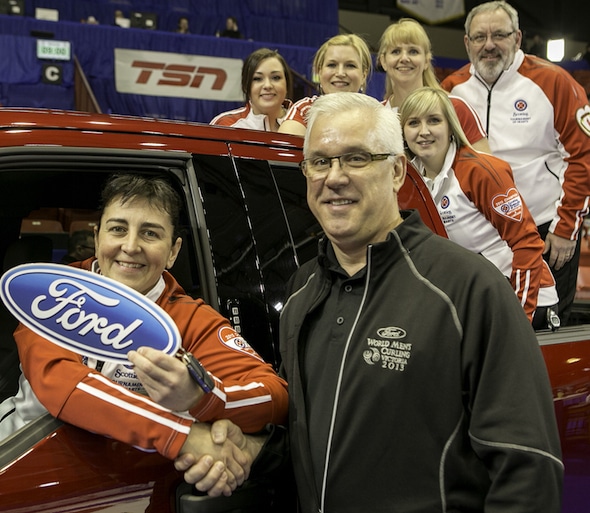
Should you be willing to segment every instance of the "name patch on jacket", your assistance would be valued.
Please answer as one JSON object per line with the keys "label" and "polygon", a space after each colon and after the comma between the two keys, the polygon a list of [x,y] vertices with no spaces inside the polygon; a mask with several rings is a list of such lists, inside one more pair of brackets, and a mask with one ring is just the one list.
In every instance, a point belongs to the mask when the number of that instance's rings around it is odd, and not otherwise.
{"label": "name patch on jacket", "polygon": [[519,222],[522,220],[523,208],[522,200],[518,191],[514,188],[510,188],[505,194],[498,194],[492,198],[492,206],[495,211],[508,219]]}
{"label": "name patch on jacket", "polygon": [[0,279],[0,296],[8,309],[18,320],[42,337],[68,350],[93,358],[120,363],[127,362],[127,353],[142,346],[148,346],[172,354],[176,353],[181,343],[180,335],[174,322],[164,310],[138,292],[114,280],[88,271],[59,264],[23,264],[10,269]]}
{"label": "name patch on jacket", "polygon": [[412,343],[406,340],[406,331],[399,327],[384,327],[377,330],[376,338],[367,338],[367,349],[363,351],[363,358],[366,364],[371,365],[375,365],[387,370],[392,371],[404,372],[409,362],[412,352]]}

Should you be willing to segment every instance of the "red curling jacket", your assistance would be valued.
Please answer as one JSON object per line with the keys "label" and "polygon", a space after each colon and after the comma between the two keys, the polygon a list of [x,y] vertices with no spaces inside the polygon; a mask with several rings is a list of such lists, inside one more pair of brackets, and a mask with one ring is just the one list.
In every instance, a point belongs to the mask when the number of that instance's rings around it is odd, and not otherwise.
{"label": "red curling jacket", "polygon": [[[194,354],[215,378],[216,386],[214,391],[204,396],[190,412],[173,412],[155,403],[145,395],[132,391],[116,381],[121,372],[121,366],[109,373],[107,363],[100,372],[83,364],[83,357],[49,342],[22,325],[17,328],[15,335],[23,371],[35,395],[20,403],[25,408],[36,399],[54,416],[84,429],[110,437],[146,450],[154,450],[171,459],[177,456],[188,434],[190,427],[195,421],[208,422],[223,418],[231,419],[246,432],[258,432],[268,423],[285,423],[288,405],[287,385],[233,329],[227,320],[200,299],[194,299],[186,294],[170,273],[163,272],[164,289],[156,301],[174,320],[182,337],[183,347]],[[90,271],[94,258],[73,265]],[[129,376],[130,367],[123,367]]]}

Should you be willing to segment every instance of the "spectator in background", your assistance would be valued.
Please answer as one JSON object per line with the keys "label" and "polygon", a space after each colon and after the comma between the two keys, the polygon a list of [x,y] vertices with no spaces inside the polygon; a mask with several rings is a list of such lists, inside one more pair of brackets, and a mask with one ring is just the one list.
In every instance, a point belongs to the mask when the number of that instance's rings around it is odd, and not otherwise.
{"label": "spectator in background", "polygon": [[[365,92],[368,80],[372,72],[372,60],[371,53],[366,43],[360,36],[353,34],[346,34],[332,37],[321,46],[315,54],[312,66],[312,73],[315,81],[319,82],[319,94],[328,94],[336,92]],[[306,116],[309,109],[318,96],[314,96],[301,99],[292,106],[278,132],[304,136],[307,124]]]}
{"label": "spectator in background", "polygon": [[582,55],[582,59],[584,59],[587,63],[589,67],[590,65],[590,43],[586,45],[586,49],[584,54]]}
{"label": "spectator in background", "polygon": [[129,28],[130,22],[130,20],[124,16],[123,11],[119,9],[117,9],[114,13],[114,25],[117,26],[124,28]]}
{"label": "spectator in background", "polygon": [[517,11],[505,1],[493,1],[481,4],[472,9],[466,18],[464,42],[471,63],[445,78],[441,85],[448,91],[465,99],[476,111],[484,124],[493,154],[509,163],[517,186],[534,219],[545,246],[544,253],[556,281],[559,298],[559,315],[563,324],[567,324],[575,294],[580,250],[580,230],[590,205],[590,108],[585,91],[565,69],[534,56],[525,55],[521,49],[522,38]]}
{"label": "spectator in background", "polygon": [[527,53],[546,59],[547,57],[546,48],[547,50],[547,43],[539,34],[535,34],[533,37],[532,43]]}
{"label": "spectator in background", "polygon": [[[431,43],[429,37],[420,23],[413,19],[403,18],[387,27],[381,37],[378,55],[380,64],[387,75],[386,88],[384,104],[397,111],[407,96],[416,89],[425,86],[436,88],[440,86],[433,69]],[[463,99],[452,95],[451,100],[459,118],[464,131],[474,149],[490,153],[485,131],[478,116],[473,110]]]}
{"label": "spectator in background", "polygon": [[244,107],[222,113],[215,117],[209,124],[277,132],[292,102],[288,99],[292,93],[292,76],[289,66],[281,55],[276,51],[265,48],[261,48],[250,54],[244,63],[242,70],[242,90],[246,99],[246,103]]}
{"label": "spectator in background", "polygon": [[185,34],[190,34],[189,21],[187,17],[184,16],[179,18],[176,33]]}
{"label": "spectator in background", "polygon": [[237,19],[233,16],[229,16],[226,20],[226,27],[222,32],[218,31],[216,34],[217,37],[224,37],[229,38],[242,39],[243,36],[239,30]]}
{"label": "spectator in background", "polygon": [[68,264],[79,261],[85,260],[93,256],[95,251],[94,234],[91,230],[80,230],[72,233],[69,238],[68,247],[68,253],[62,258],[61,263]]}
{"label": "spectator in background", "polygon": [[559,319],[556,313],[558,298],[553,277],[542,255],[544,246],[532,217],[514,183],[511,170],[507,163],[491,155],[474,151],[465,136],[454,108],[446,92],[439,87],[433,88],[425,87],[413,91],[400,107],[400,119],[406,143],[406,153],[428,186],[450,239],[473,252],[482,255],[489,260],[509,279],[521,305],[535,329],[558,329]]}

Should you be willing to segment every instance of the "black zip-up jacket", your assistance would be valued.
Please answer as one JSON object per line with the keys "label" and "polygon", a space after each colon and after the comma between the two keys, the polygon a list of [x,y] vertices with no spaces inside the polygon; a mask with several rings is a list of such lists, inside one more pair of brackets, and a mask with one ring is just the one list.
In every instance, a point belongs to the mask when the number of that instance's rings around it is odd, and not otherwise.
{"label": "black zip-up jacket", "polygon": [[[314,341],[304,339],[310,313],[327,300],[332,283],[326,255],[327,240],[321,241],[319,257],[303,266],[294,274],[280,324],[283,370],[290,387],[289,437],[301,511],[305,513],[413,512],[559,513],[563,468],[548,376],[536,337],[506,278],[490,262],[429,231],[416,212],[403,213],[406,218],[390,235],[388,241],[368,247],[364,295],[358,307],[358,316],[344,352],[338,391],[323,390],[333,407],[329,416],[333,422],[325,468],[325,485],[319,490],[313,472],[300,363],[304,345]],[[340,368],[342,361],[329,362]]]}

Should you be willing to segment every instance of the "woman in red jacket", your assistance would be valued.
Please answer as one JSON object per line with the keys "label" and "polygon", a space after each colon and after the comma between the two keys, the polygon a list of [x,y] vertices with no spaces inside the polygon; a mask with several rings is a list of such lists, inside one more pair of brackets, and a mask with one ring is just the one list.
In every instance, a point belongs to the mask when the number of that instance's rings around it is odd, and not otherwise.
{"label": "woman in red jacket", "polygon": [[543,244],[533,219],[514,182],[510,166],[503,160],[474,150],[467,140],[447,94],[443,89],[425,87],[412,92],[400,107],[400,116],[408,157],[422,175],[432,194],[450,239],[471,250],[484,256],[509,278],[526,313],[536,329],[559,326],[559,321],[555,313],[558,300],[553,277],[542,257]]}
{"label": "woman in red jacket", "polygon": [[114,175],[102,191],[103,208],[99,224],[95,229],[95,257],[71,265],[117,280],[143,294],[167,312],[178,327],[182,340],[182,347],[199,359],[213,381],[213,388],[206,392],[191,377],[187,367],[180,359],[148,347],[143,347],[129,353],[129,364],[103,361],[77,354],[50,342],[23,325],[16,328],[15,337],[23,371],[17,395],[0,404],[0,438],[6,437],[17,429],[47,412],[66,422],[149,451],[157,451],[171,460],[186,452],[194,454],[195,440],[203,430],[210,443],[207,424],[222,419],[230,419],[246,433],[258,433],[270,423],[281,424],[286,421],[288,404],[287,385],[232,327],[228,321],[202,300],[189,297],[167,270],[173,265],[183,243],[178,233],[180,200],[174,189],[163,179],[138,175]]}
{"label": "woman in red jacket", "polygon": [[265,48],[260,48],[250,54],[244,63],[242,71],[242,90],[246,99],[245,106],[221,113],[212,119],[209,124],[239,128],[246,128],[265,131],[277,131],[292,104],[290,98],[292,94],[292,77],[291,70],[282,56],[276,51]]}

